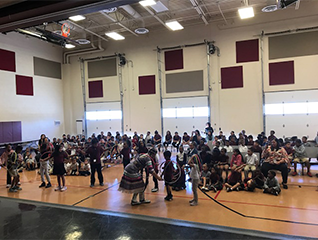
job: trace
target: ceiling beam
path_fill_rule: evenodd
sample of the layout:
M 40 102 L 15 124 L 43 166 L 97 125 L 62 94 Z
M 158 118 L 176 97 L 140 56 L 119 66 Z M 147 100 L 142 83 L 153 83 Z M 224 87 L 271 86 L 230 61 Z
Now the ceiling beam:
M 107 42 L 108 42 L 108 40 L 100 35 L 96 33 L 81 26 L 77 24 L 70 20 L 67 20 L 67 22 L 68 22 L 72 25 L 76 26 L 76 27 L 81 29 L 101 39 Z
M 135 36 L 139 37 L 138 36 L 138 34 L 137 34 L 126 26 L 119 22 L 115 19 L 110 16 L 104 12 L 102 11 L 99 12 L 102 14 L 102 15 L 110 20 L 123 28 Z
M 205 16 L 205 13 L 201 7 L 196 0 L 190 0 L 190 1 L 192 4 L 194 8 L 197 12 L 201 18 L 202 20 L 205 24 L 206 25 L 208 25 L 209 24 Z
M 157 20 L 169 30 L 171 30 L 157 15 L 147 7 L 145 6 L 143 7 Z

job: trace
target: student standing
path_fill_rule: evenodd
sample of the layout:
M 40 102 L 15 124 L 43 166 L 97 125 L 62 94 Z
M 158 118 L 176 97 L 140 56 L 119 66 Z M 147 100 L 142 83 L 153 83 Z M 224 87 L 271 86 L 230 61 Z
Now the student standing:
M 0 164 L 1 166 L 5 166 L 7 165 L 8 157 L 9 156 L 11 152 L 13 152 L 12 148 L 10 144 L 6 145 L 5 148 L 6 149 L 3 153 L 0 158 Z M 9 173 L 9 171 L 7 171 L 7 186 L 5 187 L 9 188 L 11 185 L 11 177 Z
M 197 191 L 200 179 L 200 167 L 199 156 L 196 154 L 190 158 L 190 159 L 188 163 L 191 168 L 190 173 L 190 178 L 192 179 L 192 183 L 193 199 L 189 201 L 191 207 L 192 206 L 197 206 L 198 204 L 198 195 Z
M 42 184 L 38 187 L 42 188 L 41 187 L 49 188 L 52 186 L 50 181 L 49 170 L 49 160 L 51 157 L 52 152 L 51 151 L 50 147 L 45 143 L 44 142 L 41 146 L 40 150 L 41 154 L 40 163 L 40 171 Z M 45 181 L 44 174 L 48 183 L 46 185 Z
M 104 151 L 105 151 L 99 144 L 98 146 L 98 141 L 95 137 L 92 141 L 92 146 L 89 147 L 86 152 L 90 159 L 91 171 L 91 181 L 90 187 L 94 187 L 95 183 L 95 172 L 97 171 L 100 186 L 104 186 L 103 180 L 103 176 L 101 170 L 101 156 Z
M 165 151 L 164 153 L 164 157 L 166 161 L 165 162 L 163 169 L 163 173 L 162 174 L 164 177 L 165 184 L 167 195 L 164 199 L 164 200 L 169 201 L 173 200 L 173 196 L 171 192 L 171 188 L 170 183 L 171 183 L 173 179 L 173 175 L 174 169 L 173 164 L 171 160 L 171 152 L 169 151 Z
M 58 186 L 59 187 L 55 188 L 55 191 L 64 191 L 68 188 L 65 185 L 65 179 L 64 174 L 66 173 L 64 165 L 65 159 L 66 161 L 69 157 L 68 154 L 64 151 L 63 150 L 63 146 L 61 145 L 57 145 L 56 144 L 55 149 L 52 155 L 54 163 L 53 172 L 53 174 L 57 175 Z M 61 183 L 62 180 L 62 185 Z

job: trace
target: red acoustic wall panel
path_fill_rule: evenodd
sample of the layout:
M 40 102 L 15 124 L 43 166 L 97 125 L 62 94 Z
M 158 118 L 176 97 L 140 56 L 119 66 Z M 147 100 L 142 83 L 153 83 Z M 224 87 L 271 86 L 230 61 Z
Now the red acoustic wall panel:
M 99 81 L 91 81 L 88 83 L 89 93 L 89 98 L 99 98 L 103 97 L 103 84 L 102 80 L 97 80 Z
M 2 70 L 14 72 L 16 71 L 15 54 L 16 53 L 11 51 L 0 49 L 0 70 Z
M 149 76 L 139 76 L 139 94 L 141 95 L 150 94 L 154 94 L 156 93 L 155 82 L 155 75 L 151 75 Z
M 236 62 L 239 63 L 250 62 L 259 61 L 259 40 L 257 39 L 252 39 L 254 40 L 250 40 L 240 41 L 236 42 Z
M 166 71 L 173 70 L 183 69 L 184 68 L 183 59 L 183 49 L 177 49 L 179 50 L 167 51 L 165 53 L 165 69 Z
M 270 63 L 269 66 L 269 84 L 272 85 L 295 84 L 293 83 L 295 82 L 294 75 L 294 61 L 287 61 L 285 62 Z
M 243 87 L 243 68 L 242 66 L 239 66 L 235 67 L 231 67 L 221 68 L 221 87 L 222 89 L 235 88 L 239 88 Z
M 26 95 L 33 96 L 33 79 L 34 78 L 25 76 L 17 75 L 16 76 L 16 94 L 19 95 Z

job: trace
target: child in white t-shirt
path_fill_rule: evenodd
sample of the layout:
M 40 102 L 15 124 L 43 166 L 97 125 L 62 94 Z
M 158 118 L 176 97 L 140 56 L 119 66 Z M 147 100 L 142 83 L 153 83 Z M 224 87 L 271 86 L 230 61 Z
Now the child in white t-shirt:
M 189 201 L 190 202 L 190 206 L 194 206 L 198 205 L 198 195 L 197 191 L 200 179 L 200 165 L 199 156 L 196 154 L 192 156 L 189 161 L 188 164 L 191 168 L 190 173 L 190 177 L 192 180 L 192 186 L 193 196 L 194 196 L 193 200 Z

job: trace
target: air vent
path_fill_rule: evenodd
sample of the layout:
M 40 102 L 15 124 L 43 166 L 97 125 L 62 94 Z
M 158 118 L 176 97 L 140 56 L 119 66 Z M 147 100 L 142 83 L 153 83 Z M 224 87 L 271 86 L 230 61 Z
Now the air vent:
M 136 30 L 135 28 L 135 33 L 140 34 L 146 34 L 150 31 L 146 28 L 137 28 Z
M 77 43 L 83 45 L 91 43 L 90 42 L 90 40 L 84 39 L 77 39 L 76 41 Z
M 271 5 L 264 7 L 262 10 L 262 12 L 273 12 L 277 10 L 278 9 L 277 5 Z

